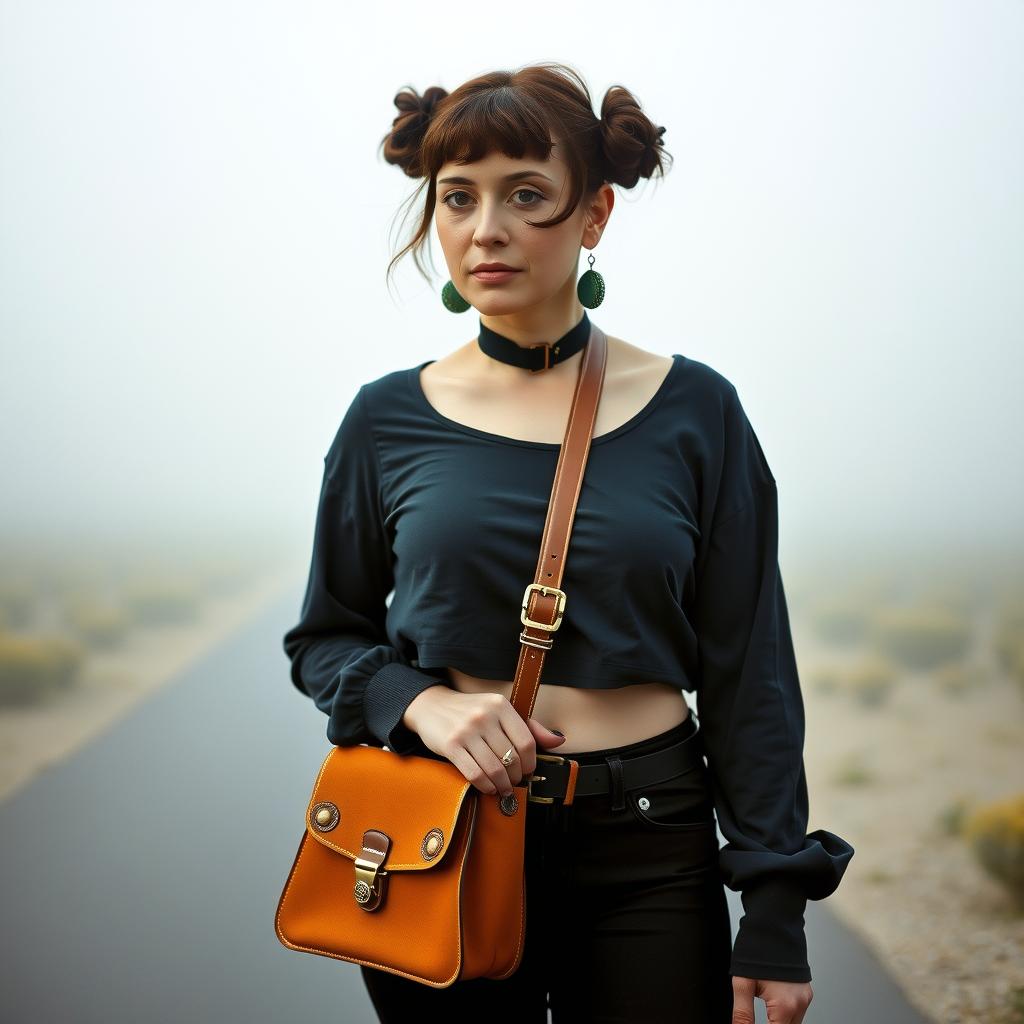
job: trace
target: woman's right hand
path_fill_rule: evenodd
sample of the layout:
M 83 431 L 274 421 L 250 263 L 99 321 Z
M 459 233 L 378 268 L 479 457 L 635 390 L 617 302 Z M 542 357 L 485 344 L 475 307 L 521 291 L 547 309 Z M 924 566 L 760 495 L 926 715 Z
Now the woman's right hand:
M 562 744 L 566 739 L 531 718 L 526 722 L 501 693 L 466 693 L 440 683 L 423 691 L 407 706 L 402 722 L 415 732 L 428 748 L 452 762 L 481 793 L 508 795 L 524 778 L 535 771 L 537 746 L 546 749 Z M 510 747 L 514 748 L 514 760 L 506 767 L 500 759 Z

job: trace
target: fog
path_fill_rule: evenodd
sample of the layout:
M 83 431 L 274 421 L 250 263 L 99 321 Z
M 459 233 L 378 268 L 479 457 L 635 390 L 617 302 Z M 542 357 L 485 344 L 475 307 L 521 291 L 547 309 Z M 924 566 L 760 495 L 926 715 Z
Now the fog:
M 625 84 L 659 125 L 676 162 L 665 179 L 622 191 L 596 255 L 609 292 L 594 321 L 637 346 L 706 360 L 735 382 L 779 482 L 784 552 L 806 545 L 1020 543 L 1024 276 L 1024 150 L 1020 4 L 645 5 L 630 19 L 618 4 L 547 5 L 542 10 L 395 5 L 70 3 L 5 6 L 2 49 L 2 441 L 6 499 L 0 512 L 6 535 L 225 532 L 305 539 L 325 450 L 356 386 L 383 373 L 442 355 L 475 336 L 472 314 L 456 321 L 438 299 L 448 272 L 434 235 L 435 285 L 429 288 L 406 257 L 389 293 L 385 265 L 410 233 L 395 217 L 415 183 L 377 155 L 394 114 L 393 95 L 405 84 L 454 86 L 483 70 L 545 59 L 568 60 L 588 79 L 596 110 L 608 85 Z
M 325 753 L 324 715 L 290 683 L 280 638 L 298 614 L 325 454 L 359 385 L 440 356 L 475 338 L 476 312 L 454 317 L 439 300 L 448 272 L 433 231 L 434 280 L 428 285 L 407 256 L 388 288 L 387 263 L 413 233 L 420 207 L 400 218 L 416 183 L 378 155 L 403 86 L 454 88 L 482 72 L 549 60 L 569 63 L 587 79 L 596 113 L 609 86 L 625 85 L 658 126 L 674 162 L 665 178 L 621 190 L 595 256 L 608 296 L 589 316 L 606 331 L 644 349 L 706 361 L 735 384 L 779 486 L 780 552 L 806 703 L 811 824 L 847 838 L 858 852 L 839 891 L 808 913 L 820 1020 L 918 1020 L 909 1003 L 943 1021 L 1007 1021 L 1024 1006 L 1024 958 L 1019 955 L 1024 806 L 1024 404 L 1024 5 L 1018 2 L 412 4 L 95 2 L 2 4 L 0 18 L 0 456 L 0 862 L 18 885 L 6 917 L 9 1019 L 140 1020 L 278 1020 L 340 1005 L 336 988 L 313 982 L 273 940 L 269 910 L 293 856 L 314 766 Z M 347 999 L 367 999 L 349 970 Z

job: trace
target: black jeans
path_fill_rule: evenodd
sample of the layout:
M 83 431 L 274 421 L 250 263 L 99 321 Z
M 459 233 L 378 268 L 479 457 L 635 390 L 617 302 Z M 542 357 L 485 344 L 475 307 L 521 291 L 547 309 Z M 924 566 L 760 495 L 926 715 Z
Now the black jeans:
M 526 833 L 527 912 L 525 948 L 519 969 L 507 979 L 473 978 L 439 990 L 376 968 L 359 967 L 380 1022 L 408 1024 L 416 1021 L 546 1024 L 549 1005 L 554 1024 L 669 1024 L 730 1024 L 732 1010 L 731 935 L 728 905 L 718 869 L 718 842 L 707 766 L 700 751 L 702 736 L 692 715 L 685 722 L 652 738 L 616 748 L 566 754 L 581 763 L 608 761 L 651 752 L 687 738 L 688 764 L 677 777 L 649 786 L 625 790 L 620 783 L 611 794 L 577 796 L 571 805 L 528 802 Z

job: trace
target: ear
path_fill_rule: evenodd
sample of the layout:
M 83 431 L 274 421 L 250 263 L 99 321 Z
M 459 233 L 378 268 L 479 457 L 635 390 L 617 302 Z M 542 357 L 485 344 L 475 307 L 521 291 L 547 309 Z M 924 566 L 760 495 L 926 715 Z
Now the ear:
M 596 248 L 606 226 L 615 202 L 615 196 L 612 186 L 606 182 L 600 186 L 589 200 L 585 201 L 584 210 L 584 229 L 581 239 L 581 247 L 588 249 Z

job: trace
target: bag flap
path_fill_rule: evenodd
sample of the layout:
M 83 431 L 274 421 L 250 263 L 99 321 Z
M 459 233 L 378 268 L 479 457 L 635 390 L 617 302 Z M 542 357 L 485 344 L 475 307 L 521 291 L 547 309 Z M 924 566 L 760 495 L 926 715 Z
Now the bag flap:
M 306 812 L 306 830 L 319 843 L 353 860 L 360 855 L 366 830 L 378 830 L 391 838 L 391 846 L 383 868 L 389 871 L 430 869 L 443 861 L 451 844 L 461 810 L 473 786 L 450 761 L 396 753 L 370 745 L 333 747 L 324 760 Z

